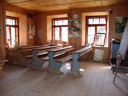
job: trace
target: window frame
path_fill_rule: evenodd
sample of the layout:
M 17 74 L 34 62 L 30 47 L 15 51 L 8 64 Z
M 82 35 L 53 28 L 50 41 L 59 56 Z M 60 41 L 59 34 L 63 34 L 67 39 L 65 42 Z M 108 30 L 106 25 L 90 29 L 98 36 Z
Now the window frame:
M 65 41 L 62 41 L 62 32 L 61 27 L 67 27 L 68 29 L 68 36 L 67 40 L 69 37 L 69 21 L 68 17 L 63 17 L 65 18 L 53 18 L 52 21 L 52 40 L 55 40 L 55 28 L 58 27 L 59 27 L 60 33 L 59 40 L 63 42 L 68 43 L 69 40 Z M 68 20 L 68 25 L 55 25 L 55 21 L 59 21 L 60 20 Z
M 106 45 L 107 33 L 107 15 L 102 15 L 98 16 L 86 16 L 86 26 L 85 24 L 86 28 L 85 26 L 86 30 L 86 38 L 87 36 L 86 41 L 86 45 L 88 42 L 88 27 L 95 27 L 95 29 L 94 40 L 92 44 L 95 46 L 105 46 Z M 103 45 L 98 44 L 96 43 L 97 39 L 96 38 L 97 34 L 105 34 L 104 43 Z M 93 18 L 92 19 L 98 18 L 99 20 L 99 24 L 89 24 L 88 20 L 89 22 L 89 19 Z M 97 31 L 97 27 L 101 27 L 99 26 L 104 26 L 105 28 L 106 33 L 105 31 L 105 33 L 98 33 Z M 100 18 L 105 18 L 106 22 L 106 24 L 100 24 Z
M 16 38 L 17 38 L 18 38 L 18 42 L 17 40 L 18 46 L 19 44 L 19 18 L 18 17 L 6 16 L 6 19 L 11 19 L 15 20 L 15 25 L 9 25 L 5 23 L 7 28 L 8 27 L 9 27 L 9 31 L 10 39 L 10 46 L 14 46 L 12 44 L 11 35 L 12 31 L 11 33 L 11 27 L 14 27 L 15 29 L 15 33 L 16 34 L 16 31 L 17 31 L 18 36 L 16 37 L 17 36 L 15 35 L 15 39 Z M 7 38 L 7 33 L 6 35 L 6 43 L 8 41 Z M 7 32 L 7 30 L 5 31 Z M 17 30 L 16 29 L 17 27 Z

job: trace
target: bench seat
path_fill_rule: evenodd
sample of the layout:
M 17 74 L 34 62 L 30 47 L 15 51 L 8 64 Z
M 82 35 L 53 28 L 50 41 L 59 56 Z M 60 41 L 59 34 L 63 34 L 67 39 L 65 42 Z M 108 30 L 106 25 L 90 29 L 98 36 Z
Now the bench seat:
M 60 59 L 56 59 L 55 61 L 62 63 L 63 63 L 72 59 L 72 55 L 69 55 Z
M 62 55 L 66 53 L 67 52 L 60 52 L 62 53 L 55 54 L 53 57 L 55 58 Z M 49 57 L 47 55 L 46 57 L 38 58 L 45 61 L 49 60 Z
M 9 61 L 7 60 L 0 60 L 0 64 L 3 63 L 5 63 Z

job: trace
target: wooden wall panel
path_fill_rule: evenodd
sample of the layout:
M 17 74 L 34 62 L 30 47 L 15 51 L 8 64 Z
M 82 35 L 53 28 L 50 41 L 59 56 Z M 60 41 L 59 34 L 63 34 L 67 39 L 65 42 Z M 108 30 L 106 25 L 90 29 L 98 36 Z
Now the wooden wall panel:
M 25 15 L 21 15 L 19 18 L 19 41 L 20 45 L 27 45 L 28 41 L 27 43 L 28 40 L 27 39 L 27 27 L 28 29 L 27 22 L 27 16 Z
M 5 26 L 4 19 L 5 17 L 4 6 L 1 6 L 0 4 L 0 24 L 1 22 L 0 27 L 0 59 L 5 59 L 5 47 L 4 49 L 5 45 L 5 39 L 4 41 L 5 37 L 4 39 L 5 35 L 5 32 L 4 34 L 5 29 L 4 24 Z
M 46 44 L 47 42 L 47 18 L 45 13 L 40 13 L 42 14 L 37 14 L 36 19 L 36 36 L 37 40 L 36 38 L 36 44 Z

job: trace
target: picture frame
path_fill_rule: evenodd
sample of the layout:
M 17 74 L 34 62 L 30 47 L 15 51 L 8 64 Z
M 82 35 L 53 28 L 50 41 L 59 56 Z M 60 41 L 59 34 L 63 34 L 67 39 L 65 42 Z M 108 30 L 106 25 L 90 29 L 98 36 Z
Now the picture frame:
M 127 23 L 128 17 L 116 17 L 115 20 L 115 32 L 116 34 L 120 34 L 124 32 L 125 27 Z

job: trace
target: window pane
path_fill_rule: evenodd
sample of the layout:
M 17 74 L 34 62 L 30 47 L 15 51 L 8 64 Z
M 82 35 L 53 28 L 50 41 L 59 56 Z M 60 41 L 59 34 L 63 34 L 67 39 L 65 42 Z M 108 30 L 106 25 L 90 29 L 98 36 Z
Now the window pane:
M 12 25 L 12 19 L 6 19 L 6 24 L 8 25 Z
M 58 21 L 55 21 L 55 25 L 58 25 Z
M 6 37 L 8 45 L 10 46 L 10 31 L 9 27 L 6 27 Z
M 100 24 L 106 24 L 106 22 L 105 18 L 100 18 Z
M 95 27 L 88 27 L 88 43 L 93 43 L 94 39 L 95 31 Z
M 68 20 L 55 20 L 54 23 L 56 26 L 59 25 L 68 25 Z
M 15 44 L 15 28 L 13 27 L 11 27 L 11 38 L 12 46 L 16 45 Z
M 98 27 L 97 28 L 97 33 L 106 33 L 105 26 L 100 26 Z
M 62 41 L 68 41 L 68 27 L 61 27 L 62 29 L 61 28 L 62 32 Z
M 63 21 L 63 25 L 68 25 L 68 20 L 63 20 L 62 23 Z
M 59 27 L 56 27 L 55 30 L 55 40 L 60 40 L 60 32 Z
M 14 28 L 16 29 L 15 36 L 15 43 L 19 44 L 18 43 L 18 28 Z
M 15 20 L 13 19 L 6 19 L 6 24 L 9 25 L 16 25 L 15 22 Z
M 94 36 L 88 36 L 88 43 L 93 43 L 94 40 Z
M 15 25 L 15 20 L 12 20 L 12 25 Z
M 106 34 L 97 34 L 96 37 L 96 43 L 95 41 L 96 45 L 104 45 L 105 35 Z
M 94 19 L 94 24 L 99 24 L 99 19 Z
M 94 37 L 95 31 L 95 27 L 88 27 L 88 35 L 93 35 Z
M 94 24 L 93 19 L 88 19 L 88 23 L 90 24 Z
M 58 20 L 58 25 L 62 25 L 62 20 Z

